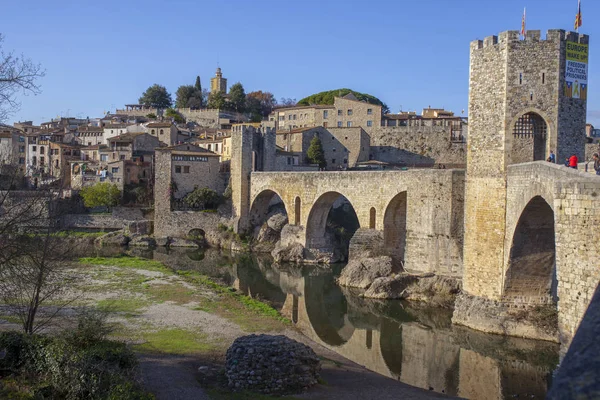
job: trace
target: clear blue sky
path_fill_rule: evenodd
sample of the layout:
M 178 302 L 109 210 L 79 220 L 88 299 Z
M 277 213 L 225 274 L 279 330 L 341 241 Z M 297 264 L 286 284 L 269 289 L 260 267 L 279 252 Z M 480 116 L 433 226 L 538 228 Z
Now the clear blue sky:
M 523 7 L 527 7 L 527 29 L 573 29 L 577 0 L 507 0 L 501 1 L 449 0 L 301 0 L 231 0 L 159 1 L 149 0 L 59 1 L 3 1 L 0 31 L 5 37 L 4 48 L 15 50 L 42 64 L 46 70 L 41 95 L 22 97 L 22 108 L 12 119 L 39 122 L 58 116 L 97 116 L 128 103 L 135 103 L 143 91 L 154 82 L 165 85 L 172 94 L 180 84 L 194 84 L 196 74 L 201 76 L 203 87 L 208 87 L 218 62 L 230 84 L 241 81 L 247 91 L 264 90 L 272 92 L 276 97 L 300 98 L 320 91 L 345 87 L 375 95 L 388 104 L 393 112 L 421 109 L 428 106 L 450 109 L 458 113 L 467 108 L 468 96 L 469 42 L 507 30 L 520 30 Z M 600 126 L 599 51 L 595 51 L 595 34 L 599 29 L 600 1 L 582 0 L 583 25 L 580 31 L 591 35 L 589 79 L 588 121 Z

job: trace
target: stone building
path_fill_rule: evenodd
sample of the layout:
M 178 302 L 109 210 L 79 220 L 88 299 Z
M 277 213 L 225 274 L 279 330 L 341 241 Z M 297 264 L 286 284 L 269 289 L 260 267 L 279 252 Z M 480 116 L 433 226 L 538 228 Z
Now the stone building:
M 298 128 L 290 130 L 276 131 L 276 144 L 283 152 L 287 152 L 296 156 L 300 165 L 308 165 L 307 154 L 312 139 L 316 136 L 320 137 L 327 165 L 326 169 L 331 170 L 337 170 L 341 168 L 351 168 L 355 166 L 357 162 L 366 161 L 369 159 L 370 142 L 369 136 L 361 127 L 339 128 L 309 127 L 311 128 Z
M 78 133 L 77 140 L 81 145 L 86 146 L 93 146 L 95 145 L 106 144 L 104 136 L 105 129 L 103 127 L 93 126 L 80 126 L 78 129 Z
M 26 158 L 26 151 L 25 138 L 20 130 L 9 126 L 0 125 L 0 165 L 19 165 L 24 171 Z
M 333 105 L 298 106 L 285 108 L 281 108 L 274 110 L 270 115 L 268 119 L 275 122 L 277 130 L 282 131 L 296 128 L 321 126 L 326 128 L 361 127 L 369 134 L 373 128 L 381 126 L 382 116 L 382 107 L 378 105 L 366 103 L 358 100 L 353 94 L 350 93 L 343 97 L 335 97 Z
M 222 193 L 224 189 L 224 182 L 220 174 L 219 159 L 219 155 L 207 150 L 193 144 L 182 144 L 173 146 L 160 148 L 156 150 L 156 177 L 155 181 L 157 196 L 163 196 L 166 194 L 158 192 L 165 190 L 172 193 L 173 199 L 177 200 L 182 198 L 189 193 L 193 191 L 195 187 L 203 188 L 206 187 L 216 191 Z
M 211 93 L 220 92 L 223 94 L 227 94 L 227 79 L 223 78 L 222 72 L 220 67 L 219 66 L 216 70 L 215 77 L 211 78 Z
M 147 124 L 146 127 L 149 134 L 156 137 L 160 142 L 166 144 L 164 145 L 171 146 L 177 142 L 178 135 L 178 131 L 177 127 L 174 123 L 170 122 L 152 122 Z
M 71 172 L 70 165 L 71 161 L 80 160 L 81 156 L 79 145 L 74 145 L 56 142 L 48 142 L 48 170 L 49 174 L 56 178 L 60 178 L 63 184 L 68 185 L 71 180 Z
M 127 128 L 128 124 L 121 123 L 119 124 L 108 124 L 103 127 L 103 144 L 108 144 L 108 141 L 112 138 L 124 134 L 128 132 Z

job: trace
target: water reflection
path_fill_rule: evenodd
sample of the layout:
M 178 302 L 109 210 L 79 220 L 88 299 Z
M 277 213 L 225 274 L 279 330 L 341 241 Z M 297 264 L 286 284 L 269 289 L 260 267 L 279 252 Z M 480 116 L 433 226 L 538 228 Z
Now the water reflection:
M 136 255 L 157 259 L 178 270 L 196 270 L 220 280 L 246 294 L 269 302 L 298 326 L 306 336 L 343 356 L 376 372 L 414 386 L 439 392 L 474 399 L 544 398 L 550 384 L 549 380 L 558 360 L 558 344 L 491 335 L 451 325 L 451 311 L 428 307 L 422 304 L 364 299 L 353 292 L 337 286 L 334 279 L 341 267 L 330 270 L 312 266 L 303 268 L 275 265 L 267 258 L 258 258 L 247 254 L 233 255 L 212 250 L 203 251 L 158 249 L 150 251 L 133 250 Z

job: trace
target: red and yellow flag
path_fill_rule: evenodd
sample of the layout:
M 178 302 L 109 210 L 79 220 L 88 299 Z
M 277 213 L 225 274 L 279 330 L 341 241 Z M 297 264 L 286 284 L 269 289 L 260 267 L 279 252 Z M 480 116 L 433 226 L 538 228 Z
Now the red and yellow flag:
M 582 20 L 581 7 L 580 0 L 578 0 L 578 11 L 576 15 L 574 27 L 577 32 L 578 30 L 578 28 L 582 26 Z
M 525 38 L 526 32 L 526 8 L 524 8 L 524 10 L 522 18 L 521 32 L 521 36 L 524 38 Z

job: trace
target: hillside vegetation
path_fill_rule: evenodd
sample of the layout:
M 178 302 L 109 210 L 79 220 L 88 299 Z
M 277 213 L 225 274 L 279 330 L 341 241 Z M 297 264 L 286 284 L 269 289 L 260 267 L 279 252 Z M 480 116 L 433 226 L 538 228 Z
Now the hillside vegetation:
M 390 112 L 388 106 L 375 96 L 359 92 L 346 88 L 325 91 L 308 96 L 298 101 L 297 105 L 330 105 L 334 104 L 334 97 L 342 97 L 350 93 L 352 93 L 358 100 L 367 102 L 368 103 L 382 106 L 384 113 Z

